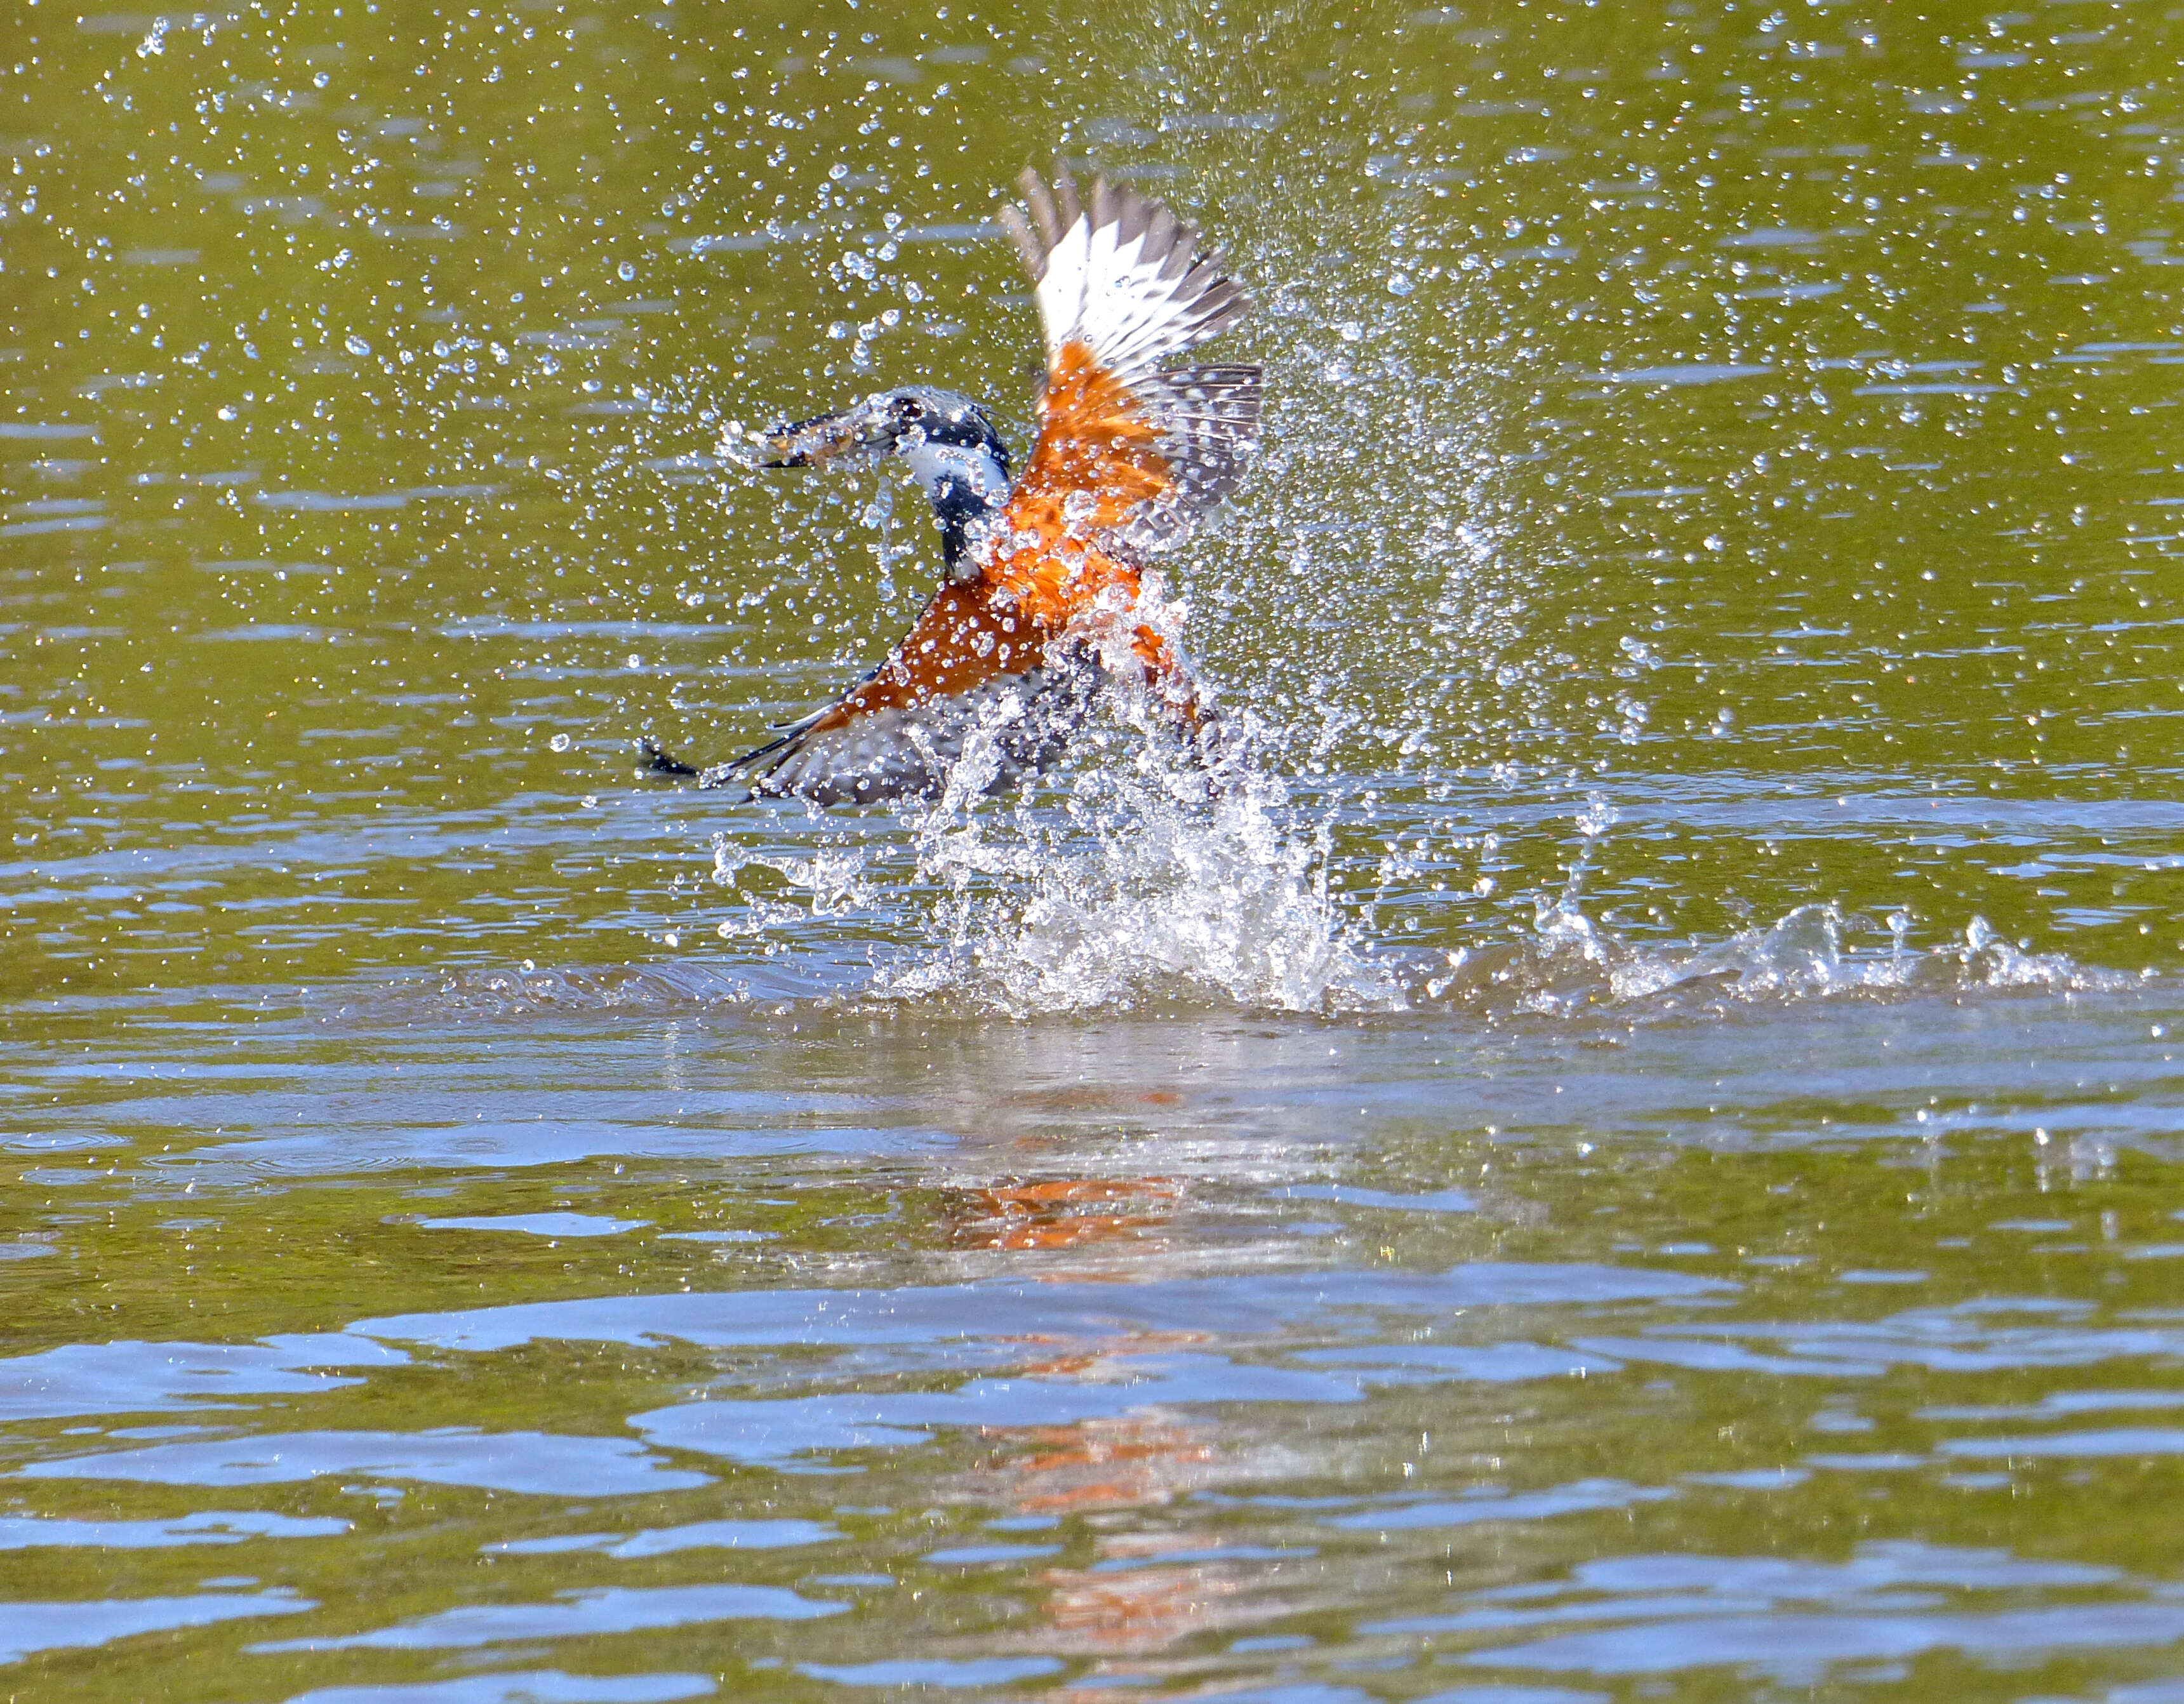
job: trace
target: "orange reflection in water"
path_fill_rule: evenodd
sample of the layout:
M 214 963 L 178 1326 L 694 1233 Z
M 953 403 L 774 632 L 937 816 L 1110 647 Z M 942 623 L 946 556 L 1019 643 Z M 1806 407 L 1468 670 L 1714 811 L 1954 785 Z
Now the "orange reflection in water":
M 1168 1524 L 1161 1513 L 1201 1490 L 1293 1472 L 1298 1464 L 1286 1448 L 1225 1440 L 1214 1423 L 1150 1408 L 1133 1415 L 1092 1419 L 1066 1426 L 989 1432 L 987 1437 L 1005 1452 L 974 1477 L 979 1500 L 1080 1523 L 1095 1533 L 1094 1559 L 1087 1567 L 1054 1567 L 1041 1572 L 1043 1626 L 1023 1639 L 1027 1649 L 1113 1657 L 1125 1664 L 1120 1671 L 1102 1667 L 1100 1696 L 1109 1701 L 1134 1695 L 1114 1688 L 1124 1677 L 1152 1684 L 1176 1671 L 1173 1663 L 1146 1660 L 1196 1634 L 1262 1623 L 1300 1608 L 1296 1596 L 1318 1573 L 1306 1551 L 1289 1558 L 1252 1553 L 1224 1557 L 1223 1551 L 1240 1547 L 1218 1528 Z M 1153 1346 L 1134 1339 L 1133 1350 Z
M 1184 1196 L 1181 1183 L 1164 1177 L 1118 1179 L 1084 1178 L 997 1185 L 970 1190 L 965 1195 L 966 1210 L 957 1220 L 951 1241 L 956 1249 L 1016 1250 L 1071 1249 L 1120 1239 L 1152 1237 L 1166 1222 L 1166 1215 Z
M 983 1505 L 1082 1524 L 1095 1534 L 1090 1564 L 1043 1570 L 1042 1625 L 1021 1635 L 1024 1649 L 1111 1658 L 1095 1670 L 1104 1704 L 1138 1696 L 1134 1682 L 1156 1688 L 1201 1667 L 1201 1659 L 1166 1659 L 1158 1654 L 1201 1633 L 1261 1624 L 1291 1612 L 1316 1568 L 1301 1550 L 1293 1558 L 1222 1552 L 1241 1549 L 1216 1528 L 1176 1528 L 1162 1512 L 1196 1492 L 1227 1484 L 1286 1477 L 1300 1469 L 1291 1449 L 1224 1438 L 1217 1420 L 1150 1408 L 1055 1427 L 992 1429 L 984 1434 L 995 1453 L 955 1488 Z M 1165 1228 L 1187 1194 L 1181 1178 L 1154 1177 L 1001 1181 L 955 1195 L 951 1245 L 959 1250 L 1156 1250 L 1166 1245 Z M 1142 1334 L 1084 1352 L 1057 1343 L 1053 1356 L 1020 1369 L 1026 1376 L 1095 1375 L 1100 1362 L 1197 1341 L 1196 1333 Z M 1041 1279 L 1117 1278 L 1120 1271 L 1046 1270 Z

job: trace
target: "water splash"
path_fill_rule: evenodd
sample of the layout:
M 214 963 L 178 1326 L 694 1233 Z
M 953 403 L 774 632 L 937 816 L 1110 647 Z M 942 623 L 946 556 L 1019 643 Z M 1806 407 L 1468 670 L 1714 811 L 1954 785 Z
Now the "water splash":
M 1997 989 L 2032 988 L 2068 992 L 2121 990 L 2145 980 L 2151 972 L 2135 977 L 2119 972 L 2086 966 L 2065 953 L 2038 954 L 2003 938 L 1982 918 L 1975 916 L 1966 927 L 1964 946 L 1956 954 L 1968 984 Z
M 1162 999 L 1217 1000 L 1251 1009 L 1297 1011 L 1401 1008 L 1402 994 L 1329 889 L 1329 838 L 1289 822 L 1284 783 L 1254 760 L 1259 730 L 1246 720 L 1209 771 L 1147 720 L 1146 706 L 1122 695 L 1052 791 L 995 810 L 976 807 L 982 767 L 975 742 L 950 789 L 914 826 L 919 874 L 939 889 L 925 920 L 932 945 L 923 955 L 877 977 L 872 992 L 883 998 L 956 997 L 1017 1016 L 1100 1008 L 1123 1010 Z
M 1876 996 L 1951 995 L 1981 991 L 2114 992 L 2138 985 L 2140 978 L 2084 964 L 2064 954 L 2032 954 L 2000 938 L 1982 918 L 1974 917 L 1962 935 L 1921 949 L 1908 940 L 1910 920 L 1900 912 L 1883 922 L 1825 902 L 1797 906 L 1775 921 L 1709 944 L 1668 949 L 1624 941 L 1585 915 L 1568 894 L 1540 906 L 1531 940 L 1447 954 L 1445 969 L 1415 985 L 1414 1003 L 1468 1007 L 1485 1016 L 1570 1016 L 1610 1008 L 1625 1016 L 1718 1014 L 1736 1005 Z
M 714 836 L 713 883 L 735 891 L 744 902 L 739 913 L 720 920 L 714 931 L 722 939 L 759 937 L 782 927 L 844 916 L 873 905 L 877 895 L 867 883 L 868 860 L 852 847 L 819 845 L 805 855 L 770 853 L 735 845 L 725 833 Z M 746 881 L 746 872 L 768 871 L 804 897 L 801 904 L 774 899 Z

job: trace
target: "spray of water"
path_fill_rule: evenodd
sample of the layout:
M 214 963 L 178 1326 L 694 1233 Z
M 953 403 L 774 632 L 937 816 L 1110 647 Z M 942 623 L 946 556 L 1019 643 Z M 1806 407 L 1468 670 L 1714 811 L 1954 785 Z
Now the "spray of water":
M 942 891 L 930 914 L 936 945 L 922 962 L 880 981 L 875 991 L 899 996 L 961 994 L 1014 1015 L 1096 1008 L 1126 1009 L 1150 1000 L 1215 998 L 1251 1008 L 1302 1011 L 1399 1006 L 1401 992 L 1344 920 L 1326 888 L 1324 845 L 1284 828 L 1282 783 L 1263 770 L 1234 773 L 1209 796 L 1206 784 L 1150 745 L 1105 767 L 1084 766 L 1055 802 L 985 816 L 943 802 L 918 824 L 920 865 Z
M 1409 988 L 1413 1007 L 1464 1008 L 1490 1021 L 1529 1017 L 1571 1018 L 1592 1011 L 1625 1018 L 1719 1014 L 1736 1006 L 1830 999 L 1946 995 L 1980 992 L 2113 993 L 2137 985 L 2138 978 L 2082 964 L 2064 954 L 2035 954 L 1998 936 L 1983 919 L 1974 917 L 1961 936 L 1922 948 L 1911 942 L 1912 919 L 1902 911 L 1879 921 L 1826 902 L 1799 905 L 1773 922 L 1736 933 L 1721 942 L 1670 949 L 1633 944 L 1602 927 L 1567 894 L 1540 906 L 1536 933 L 1529 941 L 1451 951 L 1444 965 Z
M 1247 352 L 1270 372 L 1264 454 L 1235 501 L 1178 567 L 1195 604 L 1188 632 L 1228 693 L 1231 744 L 1210 772 L 1125 692 L 1101 710 L 1060 770 L 1012 798 L 987 799 L 1008 721 L 1029 708 L 997 699 L 943 794 L 894 821 L 826 818 L 722 836 L 715 855 L 722 938 L 771 958 L 788 942 L 885 942 L 850 998 L 947 1002 L 1021 1016 L 1183 1000 L 1309 1012 L 1461 1005 L 1490 1017 L 1962 986 L 2093 987 L 2092 973 L 2009 946 L 1975 919 L 1963 941 L 1920 951 L 1901 918 L 1886 929 L 1819 905 L 1702 948 L 1632 944 L 1586 914 L 1582 891 L 1614 813 L 1597 799 L 1578 812 L 1579 847 L 1561 889 L 1498 940 L 1408 949 L 1376 927 L 1378 905 L 1432 870 L 1400 840 L 1390 802 L 1464 774 L 1493 787 L 1576 776 L 1596 733 L 1634 740 L 1650 711 L 1634 687 L 1607 704 L 1567 702 L 1572 667 L 1548 626 L 1560 613 L 1552 528 L 1531 527 L 1502 481 L 1531 390 L 1526 327 L 1503 322 L 1455 220 L 1431 203 L 1447 173 L 1418 158 L 1400 87 L 1385 78 L 1299 76 L 1328 42 L 1321 8 L 1280 3 L 1238 21 L 1178 0 L 1149 0 L 1085 19 L 1056 16 L 1057 110 L 1087 115 L 1060 145 L 1097 169 L 1163 173 L 1162 193 L 1217 232 L 1259 296 Z M 886 607 L 902 555 L 889 484 L 862 510 Z M 874 270 L 900 259 L 889 241 L 836 280 L 845 289 L 910 286 Z M 862 372 L 894 321 L 883 315 L 858 326 L 850 366 Z M 1143 615 L 1175 630 L 1183 610 L 1152 585 Z M 1629 681 L 1659 665 L 1643 643 L 1625 640 Z M 1439 909 L 1495 888 L 1478 870 Z M 1379 26 L 1397 28 L 1404 8 L 1373 4 Z M 1266 134 L 1277 128 L 1283 164 L 1267 170 Z M 1193 137 L 1176 177 L 1177 135 Z
M 1276 5 L 1245 24 L 1158 0 L 1103 14 L 1095 38 L 1057 19 L 1070 88 L 1059 109 L 1102 116 L 1060 142 L 1095 167 L 1134 175 L 1140 151 L 1165 158 L 1178 122 L 1194 133 L 1190 175 L 1162 188 L 1229 248 L 1258 296 L 1249 353 L 1268 366 L 1271 399 L 1262 461 L 1234 504 L 1200 536 L 1183 567 L 1195 604 L 1189 633 L 1228 693 L 1232 744 L 1212 786 L 1137 704 L 1118 702 L 1063 773 L 1014 804 L 985 805 L 980 743 L 973 738 L 948 791 L 910 824 L 924 938 L 878 973 L 872 992 L 891 997 L 951 995 L 1020 1014 L 1195 996 L 1286 1011 L 1389 1007 L 1403 999 L 1397 978 L 1373 947 L 1371 900 L 1339 891 L 1373 804 L 1357 794 L 1455 765 L 1485 767 L 1507 757 L 1512 729 L 1540 723 L 1557 655 L 1532 630 L 1535 567 L 1511 554 L 1496 498 L 1499 403 L 1515 353 L 1508 337 L 1473 321 L 1472 294 L 1408 196 L 1343 192 L 1373 175 L 1373 147 L 1403 131 L 1396 88 L 1299 81 L 1300 48 L 1324 49 L 1323 20 L 1313 8 Z M 1266 173 L 1261 131 L 1268 100 L 1278 100 L 1285 170 Z M 1178 626 L 1182 610 L 1150 587 L 1143 616 Z

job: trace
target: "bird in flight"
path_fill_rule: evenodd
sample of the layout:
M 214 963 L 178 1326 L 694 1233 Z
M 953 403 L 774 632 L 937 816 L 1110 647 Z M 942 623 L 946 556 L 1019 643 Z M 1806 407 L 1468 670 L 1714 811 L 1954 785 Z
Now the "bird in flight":
M 1233 326 L 1251 304 L 1216 253 L 1198 253 L 1198 235 L 1161 205 L 1096 177 L 1082 201 L 1065 165 L 1050 190 L 1031 170 L 1020 180 L 1029 216 L 1011 206 L 1000 213 L 1033 276 L 1047 354 L 1036 441 L 1022 475 L 1011 481 L 1009 454 L 984 409 L 960 395 L 916 386 L 873 395 L 844 411 L 766 433 L 760 454 L 765 466 L 859 465 L 900 455 L 926 490 L 942 536 L 946 576 L 909 632 L 844 695 L 744 756 L 699 772 L 649 747 L 655 769 L 827 805 L 937 794 L 974 743 L 989 766 L 988 791 L 1052 763 L 1104 685 L 1137 685 L 1161 717 L 1202 745 L 1216 731 L 1209 695 L 1194 677 L 1146 570 L 1234 488 L 1256 437 L 1261 409 L 1262 370 L 1248 364 L 1165 367 L 1161 363 Z

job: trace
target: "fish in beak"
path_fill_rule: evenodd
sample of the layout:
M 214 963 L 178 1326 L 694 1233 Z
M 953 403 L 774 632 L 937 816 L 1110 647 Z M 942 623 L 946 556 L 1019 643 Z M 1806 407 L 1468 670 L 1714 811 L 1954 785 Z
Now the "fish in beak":
M 758 465 L 765 466 L 822 466 L 834 464 L 857 465 L 877 461 L 898 448 L 900 425 L 890 398 L 878 394 L 844 411 L 803 422 L 775 426 L 760 436 Z

